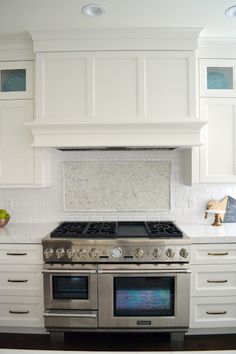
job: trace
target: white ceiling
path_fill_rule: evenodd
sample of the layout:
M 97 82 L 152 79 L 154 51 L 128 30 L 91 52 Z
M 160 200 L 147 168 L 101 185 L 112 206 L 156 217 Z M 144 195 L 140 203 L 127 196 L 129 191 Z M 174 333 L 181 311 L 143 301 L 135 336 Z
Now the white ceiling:
M 24 36 L 27 30 L 42 30 L 102 28 L 107 27 L 203 27 L 202 36 L 211 37 L 236 37 L 236 18 L 225 18 L 224 11 L 229 7 L 236 4 L 236 0 L 94 0 L 90 1 L 82 0 L 0 0 L 0 38 L 15 37 L 19 37 Z M 87 3 L 95 3 L 103 5 L 107 7 L 108 12 L 105 16 L 94 18 L 85 17 L 81 12 L 81 8 Z

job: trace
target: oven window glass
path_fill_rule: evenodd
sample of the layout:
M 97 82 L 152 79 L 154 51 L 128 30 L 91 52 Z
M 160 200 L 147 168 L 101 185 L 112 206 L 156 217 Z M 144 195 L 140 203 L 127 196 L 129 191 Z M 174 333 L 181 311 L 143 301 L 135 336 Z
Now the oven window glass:
M 88 277 L 86 276 L 52 276 L 53 296 L 54 299 L 73 299 L 88 300 Z
M 114 316 L 174 316 L 174 304 L 175 282 L 175 277 L 114 277 Z

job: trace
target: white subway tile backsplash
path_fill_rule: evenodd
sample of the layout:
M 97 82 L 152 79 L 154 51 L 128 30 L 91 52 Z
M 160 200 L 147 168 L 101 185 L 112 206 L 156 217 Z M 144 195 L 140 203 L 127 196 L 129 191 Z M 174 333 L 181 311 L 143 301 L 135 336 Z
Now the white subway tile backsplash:
M 10 222 L 14 223 L 51 222 L 67 221 L 112 220 L 128 221 L 131 220 L 174 220 L 177 222 L 206 222 L 204 218 L 205 212 L 206 204 L 209 199 L 223 199 L 226 195 L 230 195 L 236 199 L 236 185 L 222 184 L 196 184 L 191 187 L 184 185 L 182 181 L 181 160 L 181 151 L 96 151 L 64 152 L 52 150 L 52 167 L 53 171 L 51 187 L 42 189 L 0 189 L 0 208 L 9 210 L 11 217 Z M 149 211 L 151 212 L 126 212 L 122 211 L 116 212 L 66 212 L 63 210 L 62 177 L 62 161 L 146 161 L 171 161 L 171 210 L 163 212 Z

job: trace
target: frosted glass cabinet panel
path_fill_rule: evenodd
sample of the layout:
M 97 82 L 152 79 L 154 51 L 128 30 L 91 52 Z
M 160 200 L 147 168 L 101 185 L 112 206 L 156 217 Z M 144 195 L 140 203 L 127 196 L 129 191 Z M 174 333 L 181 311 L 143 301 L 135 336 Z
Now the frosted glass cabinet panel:
M 222 68 L 216 67 L 207 67 L 207 88 L 208 90 L 217 89 L 232 90 L 233 88 L 233 68 L 231 67 L 220 67 Z
M 33 99 L 33 61 L 20 61 L 18 62 L 0 62 L 0 99 Z
M 203 97 L 236 97 L 236 84 L 235 80 L 236 64 L 236 60 L 220 59 L 200 59 L 200 95 Z

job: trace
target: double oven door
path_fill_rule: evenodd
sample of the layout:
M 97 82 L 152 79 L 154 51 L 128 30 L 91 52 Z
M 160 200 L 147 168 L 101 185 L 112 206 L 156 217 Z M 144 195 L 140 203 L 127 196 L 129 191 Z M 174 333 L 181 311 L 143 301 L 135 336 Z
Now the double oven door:
M 89 328 L 94 329 L 145 329 L 154 329 L 163 330 L 188 328 L 189 322 L 189 305 L 190 275 L 187 267 L 171 265 L 154 265 L 144 264 L 140 265 L 130 264 L 101 264 L 97 265 L 91 264 L 82 265 L 78 264 L 54 264 L 50 265 L 44 264 L 44 272 L 45 327 L 49 329 L 77 330 Z
M 190 275 L 187 269 L 183 268 L 180 269 L 166 265 L 157 267 L 150 265 L 128 265 L 112 266 L 105 265 L 99 267 L 98 272 L 99 313 L 99 328 L 118 328 L 149 329 L 147 328 L 165 329 L 188 328 L 189 324 L 189 305 Z

